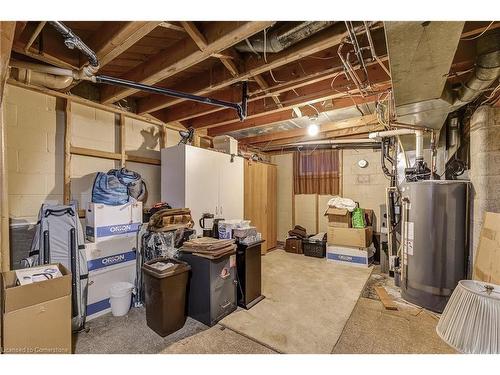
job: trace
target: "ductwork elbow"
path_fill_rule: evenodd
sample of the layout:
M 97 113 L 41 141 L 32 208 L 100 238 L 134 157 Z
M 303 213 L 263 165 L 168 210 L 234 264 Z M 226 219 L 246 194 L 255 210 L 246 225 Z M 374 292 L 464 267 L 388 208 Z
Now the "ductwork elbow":
M 459 90 L 453 106 L 460 106 L 469 103 L 475 99 L 499 77 L 500 71 L 500 29 L 495 29 L 485 34 L 478 39 L 476 47 L 477 52 L 476 65 L 472 76 Z
M 73 77 L 70 76 L 56 75 L 48 73 L 35 71 L 29 69 L 21 68 L 17 68 L 17 74 L 14 78 L 18 81 L 26 84 L 40 86 L 45 87 L 56 90 L 62 90 L 68 88 L 73 82 Z

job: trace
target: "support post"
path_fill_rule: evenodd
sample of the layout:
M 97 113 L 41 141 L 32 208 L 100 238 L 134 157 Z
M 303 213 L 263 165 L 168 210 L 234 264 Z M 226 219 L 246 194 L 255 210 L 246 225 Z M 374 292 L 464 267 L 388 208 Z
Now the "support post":
M 72 121 L 71 102 L 68 98 L 65 101 L 65 122 L 64 145 L 64 187 L 63 196 L 64 204 L 69 204 L 71 197 L 71 147 L 72 125 Z
M 122 114 L 120 114 L 120 144 L 121 160 L 120 165 L 121 163 L 121 168 L 125 168 L 126 162 L 126 149 L 125 151 L 126 143 L 126 137 L 125 120 L 125 116 Z

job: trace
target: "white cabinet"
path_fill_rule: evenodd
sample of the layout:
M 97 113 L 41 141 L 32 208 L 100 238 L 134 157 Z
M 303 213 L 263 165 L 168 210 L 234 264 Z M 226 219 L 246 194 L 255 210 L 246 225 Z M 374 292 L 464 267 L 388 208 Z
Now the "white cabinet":
M 161 199 L 176 208 L 190 208 L 198 235 L 203 232 L 199 226 L 199 220 L 204 212 L 213 213 L 215 217 L 229 219 L 243 219 L 244 191 L 244 167 L 243 158 L 214 151 L 182 144 L 161 150 L 162 165 L 161 170 Z

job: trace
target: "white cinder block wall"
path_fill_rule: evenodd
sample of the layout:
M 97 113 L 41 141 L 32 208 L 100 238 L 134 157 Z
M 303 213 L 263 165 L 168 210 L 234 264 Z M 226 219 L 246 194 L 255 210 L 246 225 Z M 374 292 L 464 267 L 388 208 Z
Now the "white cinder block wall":
M 41 203 L 47 200 L 56 200 L 62 203 L 63 195 L 64 116 L 63 101 L 54 97 L 10 85 L 6 85 L 4 115 L 7 128 L 7 148 L 10 215 L 13 223 L 34 223 L 36 218 Z M 119 152 L 119 129 L 117 115 L 73 102 L 72 107 L 72 144 L 76 146 L 111 152 Z M 118 167 L 118 162 L 110 160 L 73 155 L 71 165 L 72 187 L 72 198 L 77 199 L 82 207 L 89 201 L 93 179 L 96 172 Z M 138 156 L 159 157 L 159 136 L 157 127 L 149 123 L 126 118 L 126 150 Z M 149 194 L 146 207 L 160 200 L 160 167 L 151 165 L 127 162 L 127 168 L 134 170 L 141 174 L 146 182 Z M 179 140 L 178 132 L 167 130 L 167 145 L 176 144 Z

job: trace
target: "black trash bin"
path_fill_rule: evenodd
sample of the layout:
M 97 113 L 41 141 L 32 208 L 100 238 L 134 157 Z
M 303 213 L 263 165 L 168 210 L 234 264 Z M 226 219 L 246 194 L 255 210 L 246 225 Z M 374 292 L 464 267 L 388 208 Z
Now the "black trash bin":
M 163 337 L 168 335 L 178 330 L 184 326 L 187 315 L 186 300 L 187 296 L 186 292 L 189 274 L 191 268 L 187 263 L 174 259 L 162 258 L 158 258 L 145 263 L 142 268 L 144 281 L 146 312 L 147 325 L 158 334 Z M 162 270 L 161 264 L 167 265 L 169 262 L 175 265 Z

